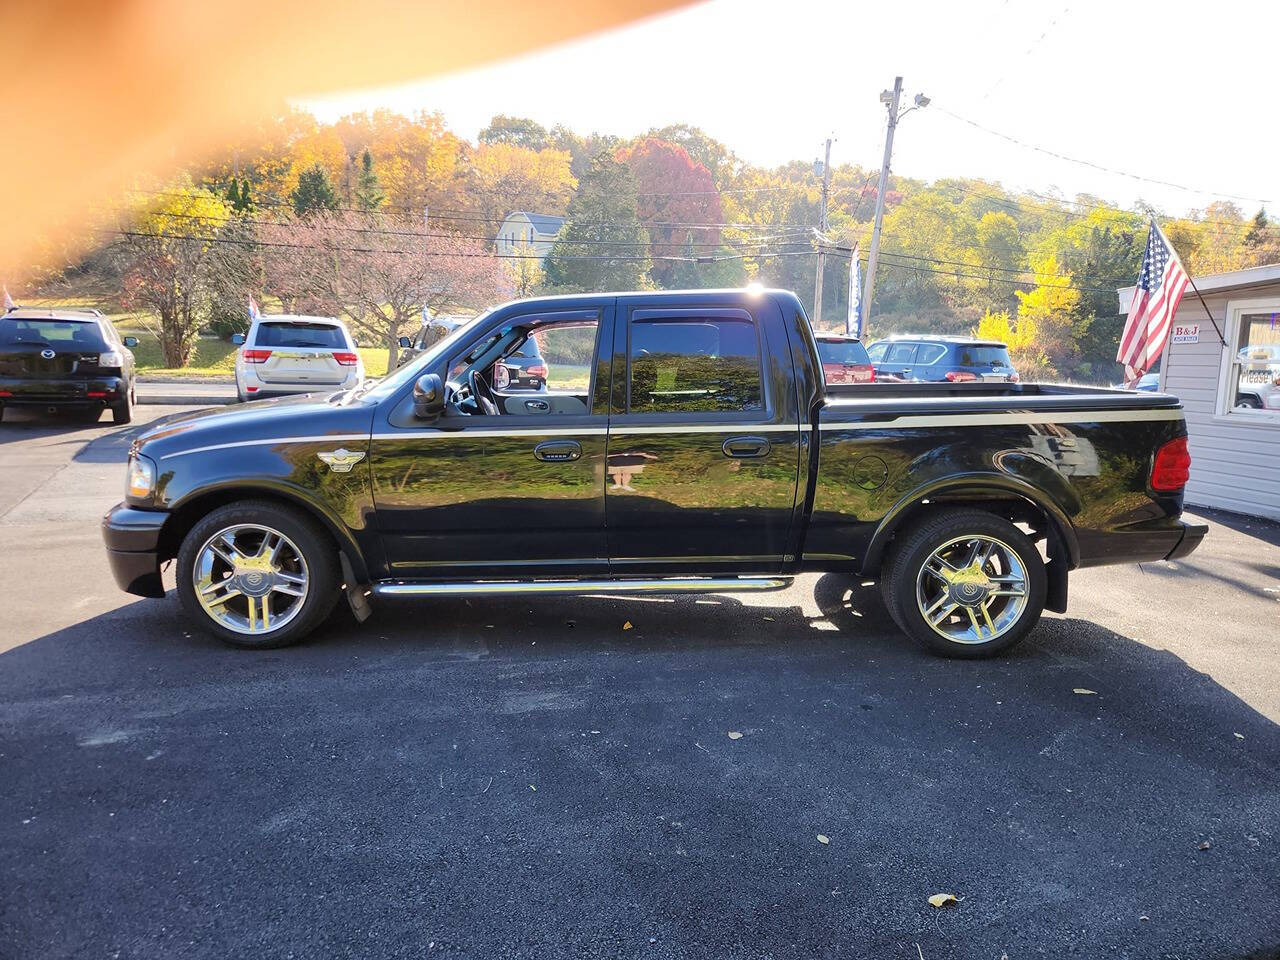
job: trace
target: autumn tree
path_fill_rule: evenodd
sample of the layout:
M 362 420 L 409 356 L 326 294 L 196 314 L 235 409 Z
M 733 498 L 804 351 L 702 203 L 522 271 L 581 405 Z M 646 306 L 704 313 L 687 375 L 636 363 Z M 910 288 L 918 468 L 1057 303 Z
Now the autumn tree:
M 627 166 L 608 153 L 600 153 L 580 180 L 576 191 L 568 206 L 567 219 L 544 265 L 548 285 L 586 291 L 641 289 L 646 285 L 649 263 L 646 251 L 648 236 L 638 216 L 635 177 Z
M 466 174 L 467 198 L 465 208 L 494 228 L 512 211 L 521 210 L 554 215 L 564 215 L 577 181 L 570 170 L 570 156 L 567 152 L 551 149 L 539 151 L 506 143 L 480 144 L 470 156 Z
M 696 249 L 711 250 L 719 245 L 722 214 L 719 193 L 706 167 L 692 159 L 684 147 L 662 140 L 647 137 L 631 148 L 620 152 L 618 157 L 633 171 L 638 189 L 637 212 L 650 237 L 650 253 L 655 259 L 650 271 L 653 280 L 660 286 L 671 287 L 675 277 L 675 262 L 658 258 L 678 256 L 692 233 L 692 244 Z
M 344 316 L 364 338 L 379 340 L 387 345 L 389 367 L 395 367 L 399 337 L 418 321 L 424 308 L 434 312 L 462 307 L 483 308 L 508 295 L 511 287 L 491 247 L 481 241 L 422 233 L 411 223 L 374 215 L 348 212 L 322 213 L 292 223 L 263 225 L 268 262 L 268 283 L 273 291 L 295 309 Z
M 156 202 L 138 214 L 122 233 L 116 252 L 122 275 L 122 303 L 129 307 L 141 306 L 155 313 L 159 324 L 152 328 L 160 343 L 167 368 L 182 368 L 190 362 L 198 332 L 221 272 L 235 259 L 234 254 L 242 240 L 229 232 L 240 227 L 227 203 L 213 192 L 186 183 L 157 194 Z

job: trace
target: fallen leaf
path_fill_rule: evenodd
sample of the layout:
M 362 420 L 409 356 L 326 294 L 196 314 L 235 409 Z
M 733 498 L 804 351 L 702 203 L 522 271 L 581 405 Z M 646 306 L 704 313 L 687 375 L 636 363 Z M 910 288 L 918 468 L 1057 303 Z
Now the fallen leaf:
M 770 622 L 774 622 L 775 618 L 767 616 L 766 615 L 763 619 L 766 621 Z
M 737 740 L 743 738 L 743 733 L 736 731 L 728 731 L 728 737 L 732 740 Z
M 1150 920 L 1149 916 L 1145 915 L 1141 915 L 1138 919 L 1142 922 L 1146 922 Z
M 1235 732 L 1234 735 L 1235 738 L 1243 740 L 1245 739 L 1244 735 L 1238 732 Z
M 939 893 L 929 897 L 928 901 L 934 908 L 940 908 L 954 904 L 958 902 L 958 898 L 953 894 L 949 893 Z
M 537 787 L 531 784 L 530 785 L 530 789 L 535 792 L 537 791 Z
M 625 621 L 622 628 L 624 631 L 633 629 L 633 624 L 629 621 Z
M 1096 695 L 1096 691 L 1090 689 L 1084 688 L 1073 688 L 1073 693 L 1081 695 Z
M 820 834 L 817 834 L 817 840 L 824 845 L 829 844 L 830 841 L 828 836 Z
M 1211 848 L 1211 841 L 1204 841 L 1199 844 L 1199 850 L 1207 850 Z

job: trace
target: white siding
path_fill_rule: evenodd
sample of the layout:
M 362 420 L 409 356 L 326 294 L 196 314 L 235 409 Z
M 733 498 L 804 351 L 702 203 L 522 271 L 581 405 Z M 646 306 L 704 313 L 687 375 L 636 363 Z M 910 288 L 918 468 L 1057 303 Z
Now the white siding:
M 1223 348 L 1197 297 L 1189 289 L 1181 304 L 1174 322 L 1201 326 L 1198 344 L 1170 344 L 1162 389 L 1181 398 L 1186 414 L 1192 463 L 1191 475 L 1186 492 L 1187 504 L 1225 509 L 1242 514 L 1280 519 L 1280 422 L 1249 422 L 1242 417 L 1216 415 L 1220 370 L 1223 360 Z M 1280 283 L 1271 283 L 1205 294 L 1205 303 L 1225 336 L 1228 302 L 1274 296 L 1280 299 Z

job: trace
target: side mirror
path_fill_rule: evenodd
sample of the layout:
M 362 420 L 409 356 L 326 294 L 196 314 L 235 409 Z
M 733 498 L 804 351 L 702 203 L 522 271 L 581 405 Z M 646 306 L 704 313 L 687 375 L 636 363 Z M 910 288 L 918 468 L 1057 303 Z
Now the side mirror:
M 241 334 L 233 334 L 231 338 L 231 343 L 236 346 L 239 346 L 244 344 L 246 340 L 245 335 Z
M 137 346 L 139 342 L 138 338 L 135 336 L 125 336 L 122 341 L 123 345 L 128 348 L 132 348 Z
M 420 419 L 435 419 L 443 412 L 445 403 L 444 387 L 439 374 L 430 373 L 422 375 L 415 383 L 413 390 L 414 416 Z
M 398 346 L 403 349 L 407 349 L 412 348 L 413 344 L 410 338 L 406 336 L 402 336 L 398 338 Z

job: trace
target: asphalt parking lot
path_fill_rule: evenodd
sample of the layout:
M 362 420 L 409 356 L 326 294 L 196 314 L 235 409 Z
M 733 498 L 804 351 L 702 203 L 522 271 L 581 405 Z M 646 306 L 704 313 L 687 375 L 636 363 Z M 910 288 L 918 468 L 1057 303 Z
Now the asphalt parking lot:
M 8 415 L 0 432 L 0 958 L 654 957 L 779 958 L 1278 957 L 1280 920 L 1280 527 L 1215 514 L 1204 547 L 1185 561 L 1083 571 L 1073 576 L 1070 614 L 1047 616 L 1032 638 L 1003 660 L 969 663 L 934 660 L 894 633 L 872 590 L 840 576 L 806 576 L 781 594 L 672 600 L 518 599 L 385 605 L 360 629 L 343 610 L 307 646 L 262 654 L 230 650 L 189 627 L 173 598 L 143 601 L 116 591 L 100 545 L 97 520 L 120 497 L 129 429 Z M 946 891 L 960 902 L 935 910 L 926 898 Z M 147 405 L 143 421 L 175 411 Z

